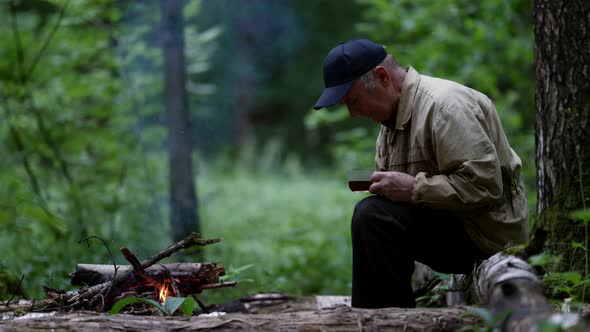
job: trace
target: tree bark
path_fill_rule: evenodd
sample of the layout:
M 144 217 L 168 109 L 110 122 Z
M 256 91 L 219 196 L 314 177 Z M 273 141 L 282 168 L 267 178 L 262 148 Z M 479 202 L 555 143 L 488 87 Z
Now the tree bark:
M 192 137 L 190 127 L 186 88 L 186 71 L 184 49 L 183 0 L 162 0 L 163 51 L 164 57 L 164 94 L 168 133 L 169 155 L 169 173 L 170 207 L 173 241 L 179 241 L 188 233 L 200 231 L 200 222 L 197 211 L 197 198 L 193 179 L 192 150 Z
M 551 253 L 568 257 L 557 270 L 582 270 L 587 263 L 584 250 L 572 250 L 572 240 L 581 243 L 588 249 L 586 232 L 582 223 L 571 222 L 570 212 L 577 209 L 586 208 L 586 197 L 590 196 L 590 31 L 590 2 L 586 0 L 534 0 L 534 18 L 536 82 L 536 150 L 538 195 L 536 234 L 546 232 L 547 236 L 545 247 Z

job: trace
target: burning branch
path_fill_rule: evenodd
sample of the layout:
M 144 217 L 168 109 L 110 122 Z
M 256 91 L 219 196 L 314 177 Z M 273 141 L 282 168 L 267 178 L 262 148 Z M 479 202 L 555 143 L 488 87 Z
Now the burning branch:
M 136 274 L 145 281 L 147 285 L 152 285 L 159 289 L 165 286 L 155 279 L 150 277 L 146 272 L 137 258 L 128 248 L 122 247 L 120 250 L 123 254 L 126 259 L 131 263 Z
M 175 278 L 172 275 L 170 271 L 165 265 L 161 264 L 160 265 L 162 268 L 166 277 L 170 280 L 170 285 L 176 297 L 182 297 L 182 295 L 179 289 L 178 288 Z

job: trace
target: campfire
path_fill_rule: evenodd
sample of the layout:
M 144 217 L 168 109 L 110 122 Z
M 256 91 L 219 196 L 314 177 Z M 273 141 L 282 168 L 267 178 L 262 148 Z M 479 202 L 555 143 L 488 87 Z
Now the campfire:
M 182 249 L 194 246 L 203 246 L 219 242 L 222 239 L 213 239 L 207 240 L 199 239 L 198 234 L 192 233 L 183 240 L 173 244 L 156 255 L 140 262 L 136 256 L 127 248 L 123 247 L 119 250 L 131 265 L 97 264 L 78 264 L 75 271 L 68 275 L 73 285 L 81 286 L 80 290 L 74 291 L 63 291 L 44 287 L 48 299 L 32 303 L 22 308 L 32 311 L 69 310 L 85 310 L 108 311 L 117 302 L 130 297 L 158 301 L 162 304 L 166 303 L 167 297 L 173 296 L 177 298 L 192 297 L 199 305 L 203 312 L 208 312 L 208 307 L 195 296 L 207 289 L 230 287 L 236 286 L 236 282 L 225 282 L 221 280 L 221 276 L 225 275 L 225 269 L 221 264 L 204 262 L 157 264 L 163 259 Z M 18 305 L 12 305 L 13 310 Z
M 161 285 L 158 292 L 158 296 L 161 303 L 165 303 L 166 299 L 167 299 L 169 291 L 168 284 L 166 281 L 165 283 Z

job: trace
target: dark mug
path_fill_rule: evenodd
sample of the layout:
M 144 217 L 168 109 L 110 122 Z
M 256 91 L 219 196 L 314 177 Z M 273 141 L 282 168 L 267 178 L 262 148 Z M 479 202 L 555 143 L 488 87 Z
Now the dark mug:
M 354 171 L 349 171 L 347 175 L 348 183 L 350 190 L 354 192 L 364 192 L 368 191 L 372 183 L 371 181 L 371 177 L 374 171 L 362 170 L 352 170 Z

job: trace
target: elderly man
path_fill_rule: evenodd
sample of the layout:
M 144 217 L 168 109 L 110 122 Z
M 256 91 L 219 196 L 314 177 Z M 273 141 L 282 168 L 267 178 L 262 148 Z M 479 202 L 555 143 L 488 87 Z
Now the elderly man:
M 330 51 L 323 63 L 325 89 L 313 108 L 318 109 L 338 104 L 346 104 L 351 116 L 365 116 L 382 125 L 376 144 L 375 171 L 372 175 L 369 191 L 374 194 L 360 201 L 355 208 L 352 221 L 353 272 L 352 280 L 352 306 L 367 308 L 400 307 L 415 307 L 411 284 L 415 261 L 419 261 L 442 273 L 470 273 L 476 264 L 507 246 L 523 243 L 527 238 L 528 211 L 526 194 L 521 178 L 521 160 L 509 145 L 492 101 L 482 93 L 454 82 L 422 75 L 411 67 L 404 70 L 382 46 L 365 39 L 354 39 L 340 44 Z

